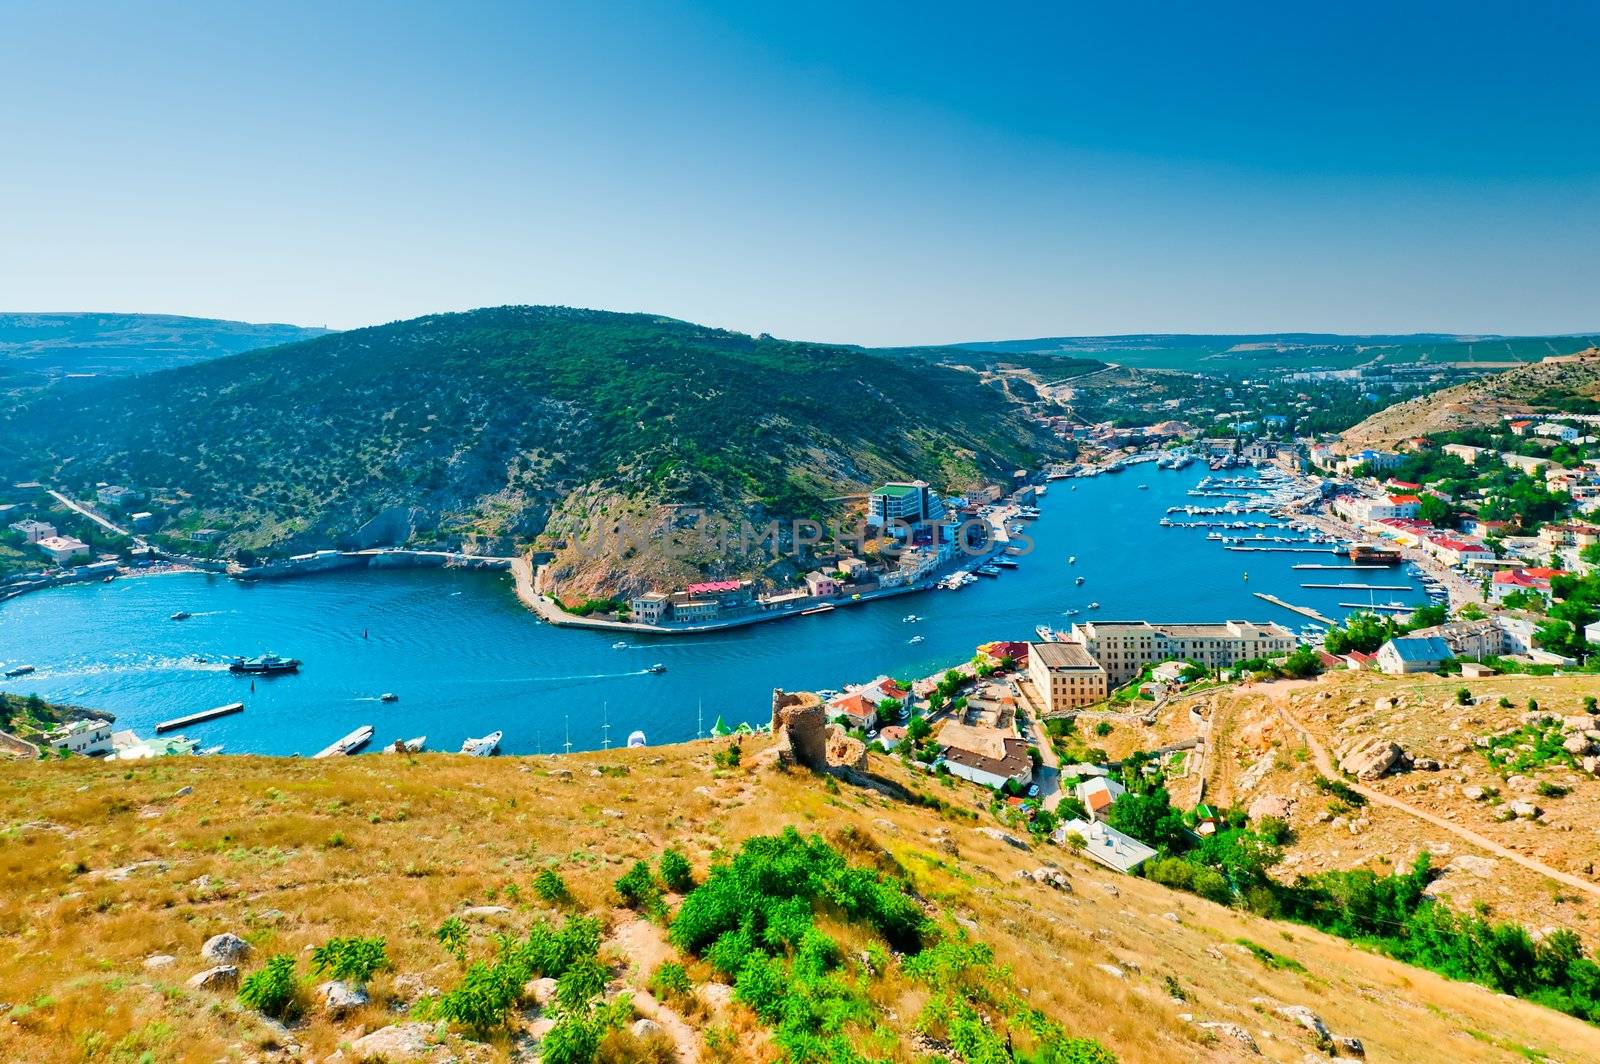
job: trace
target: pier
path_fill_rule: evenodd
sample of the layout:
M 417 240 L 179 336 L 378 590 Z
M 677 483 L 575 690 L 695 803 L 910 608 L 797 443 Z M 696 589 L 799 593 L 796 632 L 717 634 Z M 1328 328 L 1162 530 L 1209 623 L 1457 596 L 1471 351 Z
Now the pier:
M 1383 570 L 1390 567 L 1385 566 L 1366 564 L 1337 564 L 1315 563 L 1297 563 L 1291 567 L 1296 570 L 1350 571 L 1361 570 Z
M 1313 609 L 1289 603 L 1272 594 L 1260 592 L 1252 592 L 1255 596 L 1265 601 L 1303 616 L 1329 627 L 1335 626 L 1336 622 L 1324 616 Z
M 1397 585 L 1393 584 L 1342 583 L 1302 583 L 1301 588 L 1308 589 L 1363 590 L 1372 591 L 1410 591 L 1414 590 L 1412 586 L 1408 584 Z
M 373 727 L 369 725 L 363 725 L 339 740 L 325 748 L 313 756 L 318 759 L 353 754 L 365 746 L 371 739 L 374 733 Z
M 1226 545 L 1223 549 L 1231 551 L 1261 552 L 1338 554 L 1343 553 L 1336 545 L 1304 546 L 1268 546 Z
M 155 725 L 155 733 L 161 733 L 186 727 L 191 725 L 242 712 L 245 707 L 243 702 L 234 702 L 184 716 L 160 722 Z
M 1421 607 L 1412 605 L 1382 604 L 1370 604 L 1343 602 L 1338 604 L 1344 608 L 1372 611 L 1384 611 L 1398 613 L 1411 613 Z

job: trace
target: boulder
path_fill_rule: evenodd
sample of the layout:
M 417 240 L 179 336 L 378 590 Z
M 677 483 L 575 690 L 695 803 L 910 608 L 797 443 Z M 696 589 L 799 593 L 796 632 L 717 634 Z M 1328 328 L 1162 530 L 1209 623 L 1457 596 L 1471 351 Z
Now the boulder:
M 240 937 L 231 933 L 222 933 L 209 938 L 201 948 L 201 956 L 215 965 L 227 965 L 247 957 L 252 951 L 252 947 Z
M 1237 1024 L 1224 1021 L 1201 1021 L 1196 1023 L 1197 1027 L 1224 1035 L 1237 1041 L 1251 1052 L 1260 1054 L 1259 1047 L 1248 1030 Z
M 434 1043 L 434 1027 L 421 1023 L 403 1023 L 384 1027 L 350 1043 L 348 1057 L 354 1061 L 382 1060 L 394 1064 L 410 1061 L 430 1061 L 448 1052 L 445 1047 Z
M 995 828 L 984 827 L 975 829 L 979 833 L 1018 849 L 1029 850 L 1028 844 L 1021 839 Z
M 555 1000 L 557 988 L 557 981 L 552 978 L 538 978 L 527 983 L 524 990 L 525 994 L 539 1005 L 544 1006 Z
M 198 973 L 187 980 L 186 984 L 190 989 L 201 990 L 231 990 L 238 985 L 238 968 L 233 965 L 218 965 Z
M 1354 775 L 1361 780 L 1376 780 L 1384 775 L 1401 760 L 1404 752 L 1400 746 L 1388 740 L 1377 737 L 1369 737 L 1357 741 L 1343 755 L 1338 766 L 1341 771 Z
M 1352 1036 L 1341 1036 L 1334 1039 L 1336 1048 L 1353 1057 L 1365 1057 L 1364 1045 L 1360 1039 Z
M 193 794 L 193 787 L 188 785 L 179 788 L 175 793 L 174 796 L 179 798 L 189 796 Z
M 505 915 L 509 915 L 511 911 L 508 907 L 496 905 L 481 905 L 469 907 L 463 910 L 462 916 L 468 919 L 477 920 L 484 920 Z
M 173 966 L 176 962 L 176 958 L 170 955 L 162 954 L 157 954 L 146 958 L 143 962 L 143 967 L 149 970 L 157 970 L 167 968 Z
M 1485 791 L 1483 787 L 1475 785 L 1470 785 L 1462 788 L 1461 794 L 1470 801 L 1481 801 L 1485 796 Z
M 1323 1043 L 1331 1042 L 1332 1035 L 1320 1017 L 1306 1006 L 1292 1005 L 1277 1008 L 1277 1014 L 1304 1027 Z
M 1250 821 L 1258 821 L 1267 817 L 1271 817 L 1286 821 L 1290 819 L 1295 800 L 1275 795 L 1262 795 L 1251 803 L 1247 811 Z
M 1570 735 L 1563 742 L 1563 749 L 1569 754 L 1579 757 L 1594 753 L 1594 743 L 1584 735 Z
M 708 982 L 695 988 L 696 997 L 705 1005 L 712 1010 L 726 1008 L 733 1001 L 733 988 L 726 984 L 718 982 Z
M 354 1009 L 367 1005 L 370 999 L 364 987 L 340 981 L 330 981 L 317 986 L 317 995 L 324 1009 L 330 1016 L 337 1018 Z
M 638 1038 L 644 1038 L 663 1032 L 661 1026 L 651 1019 L 641 1018 L 634 1022 L 631 1029 L 634 1036 Z
M 1525 819 L 1537 819 L 1542 813 L 1542 809 L 1532 802 L 1526 801 L 1515 801 L 1510 803 L 1507 808 L 1514 817 Z

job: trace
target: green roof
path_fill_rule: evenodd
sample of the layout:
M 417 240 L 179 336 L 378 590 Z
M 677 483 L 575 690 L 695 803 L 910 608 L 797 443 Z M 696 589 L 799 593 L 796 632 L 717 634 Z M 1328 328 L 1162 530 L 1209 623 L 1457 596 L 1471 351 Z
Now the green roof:
M 871 494 L 895 497 L 904 497 L 916 493 L 918 489 L 910 485 L 890 484 L 876 490 Z

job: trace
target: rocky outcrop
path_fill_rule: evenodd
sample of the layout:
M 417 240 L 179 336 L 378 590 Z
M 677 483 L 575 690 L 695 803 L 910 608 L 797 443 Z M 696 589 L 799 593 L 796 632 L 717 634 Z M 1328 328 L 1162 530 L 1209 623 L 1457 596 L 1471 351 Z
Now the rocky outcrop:
M 246 957 L 252 952 L 252 947 L 240 937 L 231 933 L 225 933 L 212 936 L 202 947 L 200 956 L 216 965 L 228 965 Z
M 1249 819 L 1256 822 L 1269 817 L 1285 821 L 1290 819 L 1295 803 L 1293 799 L 1271 794 L 1258 796 L 1250 805 L 1246 813 Z
M 231 990 L 237 986 L 239 973 L 235 965 L 219 965 L 198 973 L 187 980 L 186 984 L 190 989 L 201 990 Z
M 329 981 L 318 986 L 317 993 L 324 1009 L 330 1016 L 337 1018 L 352 1010 L 366 1005 L 369 1001 L 369 996 L 363 987 L 339 981 Z
M 1404 755 L 1403 749 L 1391 741 L 1377 737 L 1366 737 L 1355 741 L 1341 756 L 1338 766 L 1340 771 L 1354 775 L 1360 780 L 1369 781 L 1379 779 L 1400 763 Z
M 422 1023 L 403 1023 L 385 1027 L 357 1039 L 348 1046 L 348 1050 L 335 1054 L 334 1060 L 355 1062 L 382 1061 L 398 1064 L 411 1061 L 433 1061 L 450 1056 L 447 1048 L 435 1042 L 435 1027 Z

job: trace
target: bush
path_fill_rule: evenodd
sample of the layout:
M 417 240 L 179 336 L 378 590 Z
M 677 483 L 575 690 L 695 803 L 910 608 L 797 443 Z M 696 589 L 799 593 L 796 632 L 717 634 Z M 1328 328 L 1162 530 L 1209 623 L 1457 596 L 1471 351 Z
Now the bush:
M 573 899 L 563 878 L 554 869 L 546 868 L 539 871 L 534 877 L 533 886 L 536 895 L 548 904 L 559 905 L 568 903 Z
M 626 873 L 615 881 L 615 889 L 625 905 L 635 909 L 643 909 L 659 898 L 659 890 L 653 878 L 650 867 L 645 861 L 639 860 Z
M 287 1018 L 296 1011 L 298 981 L 295 971 L 296 963 L 294 957 L 288 954 L 278 954 L 268 959 L 262 967 L 245 978 L 238 992 L 238 1000 L 246 1006 L 278 1019 Z
M 435 939 L 462 964 L 465 960 L 466 944 L 468 932 L 465 924 L 457 917 L 452 916 L 446 919 L 435 932 Z
M 317 974 L 327 973 L 332 979 L 359 984 L 367 983 L 375 972 L 387 966 L 385 939 L 377 937 L 367 938 L 350 937 L 332 939 L 314 950 L 311 958 Z
M 685 894 L 695 886 L 691 866 L 687 858 L 679 851 L 669 848 L 662 853 L 658 863 L 659 873 L 668 890 L 678 894 Z
M 674 998 L 687 995 L 692 992 L 692 984 L 683 966 L 677 962 L 666 961 L 659 964 L 650 977 L 647 986 L 651 994 L 662 1001 L 670 1001 Z
M 1470 705 L 1472 702 L 1472 695 L 1470 690 L 1465 687 L 1457 689 L 1456 696 L 1456 700 L 1459 705 Z

